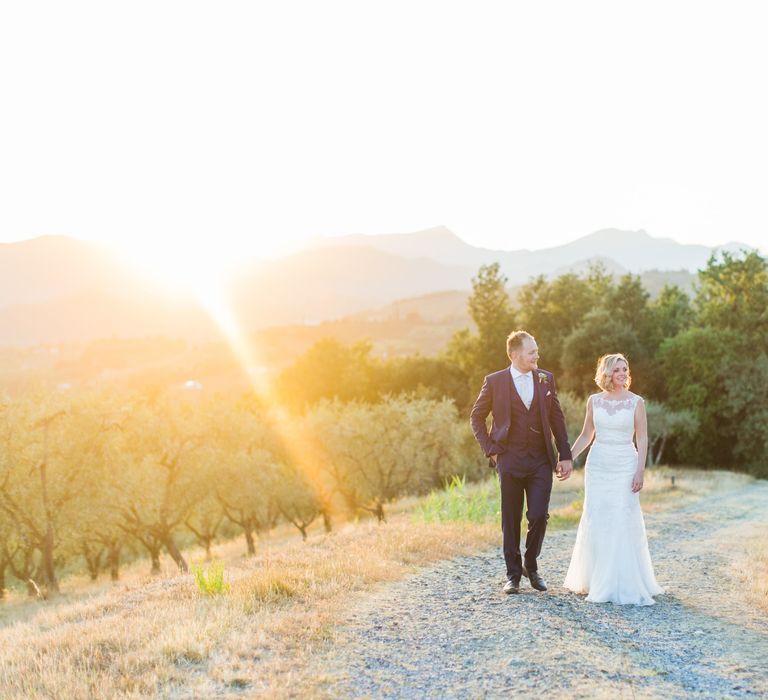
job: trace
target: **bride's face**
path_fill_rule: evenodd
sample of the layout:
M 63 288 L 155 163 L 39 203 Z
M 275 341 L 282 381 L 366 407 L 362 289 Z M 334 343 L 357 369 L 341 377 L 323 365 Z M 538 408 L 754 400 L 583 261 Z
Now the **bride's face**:
M 625 387 L 629 374 L 629 369 L 627 363 L 619 361 L 613 369 L 612 376 L 612 384 L 614 390 L 621 390 Z

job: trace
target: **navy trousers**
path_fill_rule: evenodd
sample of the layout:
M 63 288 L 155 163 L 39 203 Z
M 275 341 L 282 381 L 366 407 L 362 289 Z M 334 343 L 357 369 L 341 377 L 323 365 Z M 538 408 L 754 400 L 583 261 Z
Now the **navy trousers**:
M 500 482 L 501 500 L 501 520 L 503 536 L 503 550 L 508 578 L 521 576 L 523 558 L 520 550 L 521 524 L 524 496 L 526 505 L 526 516 L 528 524 L 524 560 L 527 571 L 537 571 L 537 558 L 540 554 L 549 516 L 548 511 L 553 481 L 553 471 L 549 461 L 543 461 L 531 470 L 520 472 L 503 463 L 503 453 L 497 467 Z

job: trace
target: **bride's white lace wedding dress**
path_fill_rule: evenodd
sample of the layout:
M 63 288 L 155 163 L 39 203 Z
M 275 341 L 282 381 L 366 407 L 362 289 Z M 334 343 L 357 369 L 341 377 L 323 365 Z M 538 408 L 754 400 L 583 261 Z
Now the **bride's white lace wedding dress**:
M 653 596 L 664 592 L 656 581 L 649 552 L 644 521 L 639 502 L 639 493 L 633 493 L 631 487 L 637 464 L 637 452 L 633 443 L 635 410 L 639 396 L 632 394 L 623 401 L 609 400 L 600 395 L 591 396 L 595 435 L 586 463 L 584 506 L 564 587 L 578 593 L 587 593 L 587 601 L 623 604 L 654 605 Z

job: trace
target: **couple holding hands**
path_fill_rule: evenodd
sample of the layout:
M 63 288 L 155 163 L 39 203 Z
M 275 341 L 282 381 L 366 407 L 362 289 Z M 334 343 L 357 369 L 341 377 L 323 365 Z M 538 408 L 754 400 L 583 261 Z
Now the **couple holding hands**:
M 574 459 L 591 444 L 585 468 L 585 491 L 583 511 L 564 587 L 575 592 L 587 594 L 586 601 L 623 604 L 652 605 L 654 596 L 663 592 L 654 575 L 639 498 L 647 452 L 647 425 L 643 398 L 629 391 L 631 381 L 627 359 L 621 354 L 605 355 L 598 360 L 595 381 L 600 391 L 588 398 L 583 430 L 570 448 L 564 416 L 558 399 L 553 374 L 538 368 L 538 345 L 531 334 L 517 330 L 507 337 L 507 353 L 512 365 L 487 376 L 471 412 L 471 425 L 476 438 L 500 480 L 503 550 L 506 567 L 505 593 L 518 593 L 523 575 L 536 590 L 548 590 L 537 565 L 546 529 L 553 474 L 561 481 L 570 478 Z M 522 508 L 525 499 L 528 526 L 523 557 L 520 550 Z M 493 422 L 489 433 L 486 420 L 490 413 Z M 558 455 L 551 441 L 553 435 Z

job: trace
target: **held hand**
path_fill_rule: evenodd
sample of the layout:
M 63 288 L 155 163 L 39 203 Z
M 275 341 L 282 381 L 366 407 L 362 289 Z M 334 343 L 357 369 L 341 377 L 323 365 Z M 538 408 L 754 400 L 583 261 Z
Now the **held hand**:
M 555 474 L 560 481 L 564 481 L 568 479 L 572 472 L 573 468 L 573 464 L 572 460 L 563 460 L 559 461 L 555 470 Z
M 644 472 L 643 470 L 637 470 L 633 478 L 632 485 L 632 492 L 637 493 L 643 488 Z

